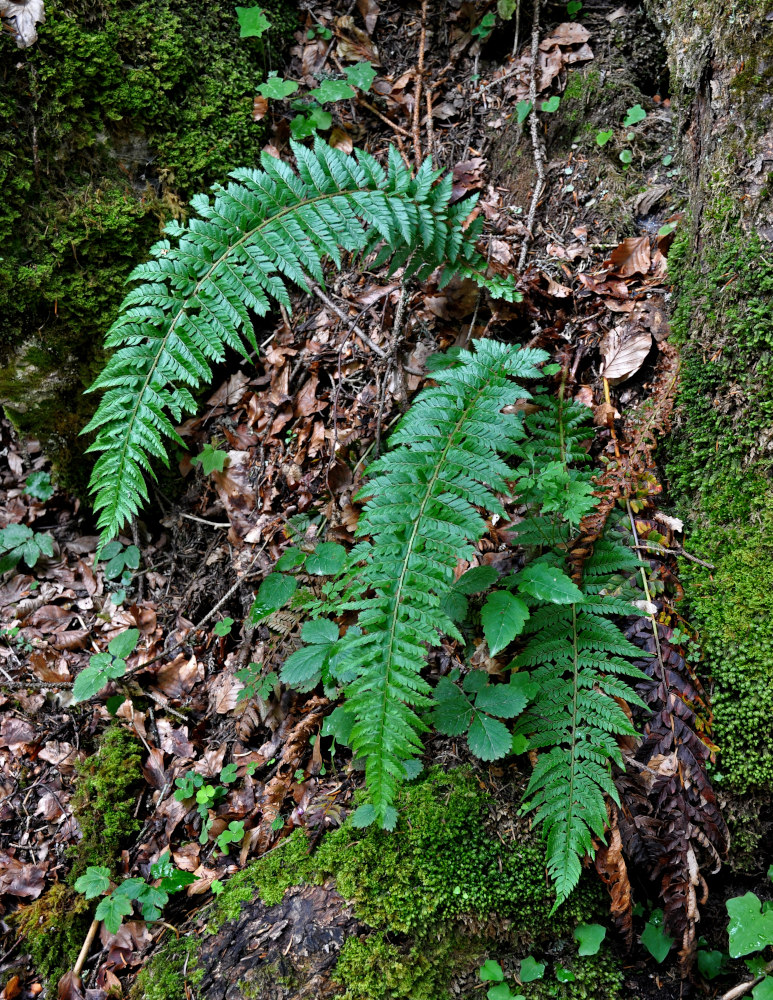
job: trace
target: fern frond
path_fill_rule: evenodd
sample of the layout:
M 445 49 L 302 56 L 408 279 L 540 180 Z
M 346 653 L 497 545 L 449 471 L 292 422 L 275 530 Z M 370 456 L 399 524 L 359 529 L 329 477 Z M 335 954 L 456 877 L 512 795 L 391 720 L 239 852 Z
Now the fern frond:
M 375 819 L 386 828 L 395 826 L 394 802 L 399 784 L 405 775 L 404 761 L 421 750 L 420 733 L 426 728 L 417 712 L 430 704 L 430 688 L 420 674 L 426 660 L 426 646 L 438 645 L 442 633 L 460 638 L 457 628 L 442 609 L 442 600 L 452 586 L 457 560 L 469 558 L 486 525 L 476 506 L 495 513 L 503 511 L 495 493 L 507 493 L 510 470 L 499 454 L 509 452 L 522 437 L 520 414 L 502 414 L 503 407 L 530 394 L 511 380 L 539 377 L 535 365 L 548 357 L 542 351 L 518 350 L 487 340 L 477 342 L 475 352 L 461 351 L 460 364 L 434 374 L 436 385 L 421 392 L 389 440 L 394 449 L 371 465 L 360 497 L 369 497 L 359 520 L 357 535 L 371 537 L 366 559 L 341 610 L 358 610 L 358 625 L 365 631 L 348 645 L 348 660 L 356 665 L 357 677 L 346 689 L 347 707 L 356 717 L 350 743 L 356 756 L 365 757 L 369 804 L 360 811 L 359 822 Z
M 323 261 L 329 257 L 340 270 L 342 251 L 367 254 L 381 247 L 376 263 L 390 262 L 390 274 L 404 264 L 407 275 L 425 276 L 442 265 L 444 282 L 455 275 L 470 276 L 497 296 L 516 297 L 512 280 L 486 277 L 486 262 L 475 246 L 477 226 L 462 229 L 472 202 L 450 205 L 451 181 L 425 161 L 413 177 L 397 152 L 390 150 L 388 171 L 360 149 L 351 157 L 317 139 L 313 150 L 291 142 L 297 170 L 264 152 L 260 170 L 234 170 L 230 184 L 214 187 L 214 200 L 199 194 L 190 203 L 197 214 L 184 226 L 172 222 L 166 229 L 168 237 L 152 248 L 152 260 L 135 268 L 128 279 L 137 283 L 122 302 L 120 314 L 106 336 L 106 347 L 118 349 L 90 390 L 106 390 L 94 417 L 83 432 L 98 432 L 90 451 L 100 452 L 91 479 L 103 542 L 114 536 L 147 499 L 146 477 L 152 476 L 151 458 L 167 462 L 166 441 L 181 443 L 173 426 L 196 407 L 190 390 L 211 379 L 211 363 L 222 361 L 226 347 L 247 355 L 248 346 L 257 350 L 250 314 L 265 315 L 274 301 L 290 308 L 287 282 L 308 291 L 307 276 L 323 282 Z
M 642 655 L 640 650 L 627 641 L 620 630 L 602 615 L 620 613 L 622 602 L 611 599 L 607 609 L 600 597 L 589 595 L 586 603 L 546 607 L 533 613 L 526 628 L 533 634 L 513 665 L 517 667 L 538 664 L 531 676 L 539 687 L 539 698 L 517 723 L 517 731 L 528 733 L 530 748 L 552 748 L 539 757 L 525 794 L 536 811 L 535 822 L 543 824 L 546 833 L 548 870 L 555 884 L 558 906 L 568 897 L 579 879 L 582 857 L 594 853 L 592 837 L 603 838 L 607 815 L 606 796 L 619 801 L 610 770 L 611 763 L 623 764 L 616 737 L 636 734 L 627 715 L 615 699 L 620 698 L 635 704 L 644 704 L 627 684 L 617 679 L 616 673 L 640 680 L 644 675 L 625 658 Z

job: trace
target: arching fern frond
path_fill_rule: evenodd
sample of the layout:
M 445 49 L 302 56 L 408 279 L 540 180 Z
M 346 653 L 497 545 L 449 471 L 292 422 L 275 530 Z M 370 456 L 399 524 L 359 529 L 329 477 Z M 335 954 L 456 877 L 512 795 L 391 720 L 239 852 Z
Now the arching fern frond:
M 398 786 L 405 777 L 405 760 L 420 751 L 420 733 L 426 728 L 417 712 L 430 704 L 430 688 L 420 674 L 426 660 L 426 646 L 438 645 L 442 633 L 460 638 L 457 628 L 442 610 L 442 600 L 452 585 L 458 560 L 471 558 L 474 543 L 487 529 L 478 509 L 504 514 L 495 493 L 507 493 L 511 471 L 499 455 L 510 451 L 522 435 L 520 414 L 502 413 L 503 407 L 530 394 L 511 379 L 538 377 L 536 366 L 548 356 L 538 350 L 519 350 L 486 339 L 477 343 L 475 352 L 461 351 L 458 365 L 433 374 L 438 385 L 422 391 L 389 440 L 394 449 L 368 468 L 368 482 L 359 495 L 368 497 L 356 532 L 371 539 L 354 550 L 365 562 L 340 610 L 357 610 L 362 634 L 347 641 L 347 658 L 358 674 L 346 690 L 347 708 L 356 718 L 349 742 L 356 756 L 365 757 L 369 803 L 358 810 L 355 821 L 363 825 L 376 819 L 383 827 L 393 828 L 396 818 L 394 803 Z
M 106 391 L 94 416 L 83 432 L 98 432 L 90 451 L 100 452 L 91 479 L 103 542 L 113 537 L 148 497 L 145 476 L 152 475 L 152 458 L 167 461 L 166 440 L 182 443 L 173 426 L 196 407 L 190 390 L 211 378 L 211 364 L 223 360 L 226 346 L 246 354 L 247 344 L 257 349 L 250 314 L 265 315 L 274 301 L 290 307 L 287 281 L 307 290 L 307 275 L 321 282 L 325 257 L 342 267 L 341 250 L 365 254 L 378 250 L 376 265 L 390 262 L 390 273 L 405 266 L 405 276 L 423 278 L 442 264 L 444 283 L 455 275 L 469 276 L 496 295 L 514 299 L 513 281 L 486 277 L 486 261 L 474 247 L 481 223 L 462 228 L 475 199 L 450 205 L 451 177 L 435 170 L 427 159 L 413 177 L 396 150 L 391 148 L 386 172 L 371 155 L 359 150 L 351 157 L 317 139 L 313 150 L 292 142 L 297 172 L 280 160 L 263 153 L 260 170 L 234 170 L 230 184 L 214 188 L 214 200 L 199 194 L 190 203 L 197 214 L 184 226 L 172 222 L 165 229 L 170 238 L 154 245 L 151 260 L 135 269 L 128 278 L 136 284 L 123 301 L 119 316 L 106 335 L 106 348 L 118 349 L 90 389 Z

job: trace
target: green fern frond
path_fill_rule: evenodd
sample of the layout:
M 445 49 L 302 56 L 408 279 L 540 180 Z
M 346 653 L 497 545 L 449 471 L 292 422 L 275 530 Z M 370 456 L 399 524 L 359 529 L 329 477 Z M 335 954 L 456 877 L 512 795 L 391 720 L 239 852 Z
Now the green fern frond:
M 137 283 L 123 300 L 119 317 L 107 333 L 106 347 L 118 349 L 90 389 L 106 393 L 85 432 L 98 432 L 90 451 L 100 452 L 91 479 L 103 542 L 114 536 L 148 498 L 146 478 L 153 475 L 152 458 L 167 462 L 167 440 L 183 444 L 173 427 L 196 408 L 191 391 L 211 378 L 211 364 L 222 361 L 227 347 L 247 355 L 248 346 L 257 350 L 250 314 L 265 315 L 275 301 L 289 308 L 288 282 L 308 291 L 307 275 L 322 283 L 325 258 L 342 268 L 341 250 L 365 255 L 380 249 L 376 264 L 390 262 L 390 273 L 405 265 L 405 276 L 425 277 L 442 265 L 444 283 L 456 275 L 469 276 L 498 296 L 516 298 L 512 280 L 486 276 L 486 262 L 475 246 L 479 225 L 462 228 L 474 201 L 449 205 L 452 179 L 435 170 L 427 159 L 413 177 L 396 150 L 391 148 L 386 172 L 371 155 L 359 150 L 351 157 L 317 139 L 313 150 L 291 142 L 297 170 L 264 152 L 260 170 L 234 170 L 230 184 L 214 187 L 214 200 L 200 194 L 190 201 L 196 215 L 184 226 L 171 222 L 165 230 L 170 239 L 155 244 L 150 261 L 135 268 L 128 279 Z
M 557 893 L 556 907 L 566 899 L 579 879 L 582 856 L 593 853 L 592 837 L 603 839 L 606 817 L 606 796 L 619 800 L 610 772 L 610 763 L 623 764 L 616 737 L 636 733 L 616 697 L 641 706 L 641 700 L 618 675 L 637 680 L 646 676 L 625 657 L 641 656 L 641 650 L 629 643 L 614 624 L 603 617 L 633 609 L 613 598 L 605 609 L 604 600 L 590 594 L 583 603 L 542 608 L 532 614 L 526 629 L 532 636 L 512 665 L 518 667 L 538 665 L 531 675 L 541 692 L 535 704 L 518 720 L 517 731 L 528 734 L 531 749 L 552 748 L 539 757 L 525 794 L 536 811 L 535 822 L 544 824 L 547 843 L 547 866 Z
M 418 713 L 430 704 L 430 688 L 420 673 L 426 661 L 426 646 L 438 645 L 442 633 L 460 638 L 457 628 L 442 609 L 443 598 L 451 588 L 458 560 L 471 558 L 474 544 L 487 527 L 476 507 L 503 514 L 497 493 L 507 493 L 511 470 L 498 455 L 510 452 L 522 435 L 520 414 L 502 414 L 503 407 L 530 394 L 511 380 L 539 377 L 536 364 L 547 359 L 543 351 L 514 349 L 486 339 L 477 343 L 475 352 L 461 351 L 459 365 L 434 374 L 436 385 L 421 392 L 389 440 L 394 449 L 368 468 L 369 479 L 359 496 L 368 497 L 356 533 L 372 538 L 349 598 L 340 609 L 359 611 L 358 624 L 364 631 L 347 646 L 348 661 L 356 665 L 357 677 L 347 688 L 347 708 L 356 718 L 350 741 L 355 755 L 365 758 L 369 804 L 360 810 L 356 822 L 376 821 L 391 829 L 396 819 L 394 804 L 398 786 L 405 776 L 404 761 L 421 750 L 420 733 L 426 728 Z

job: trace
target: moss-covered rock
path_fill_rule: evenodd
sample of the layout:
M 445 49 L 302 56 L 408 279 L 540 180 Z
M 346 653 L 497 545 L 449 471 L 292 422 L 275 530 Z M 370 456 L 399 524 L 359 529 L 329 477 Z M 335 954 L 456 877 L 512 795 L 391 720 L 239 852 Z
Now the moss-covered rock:
M 599 884 L 584 880 L 575 895 L 552 916 L 554 897 L 544 871 L 544 847 L 524 823 L 497 824 L 491 798 L 474 772 L 464 768 L 446 772 L 436 768 L 403 791 L 398 826 L 394 834 L 373 828 L 361 830 L 348 824 L 327 834 L 313 853 L 303 832 L 295 832 L 282 846 L 259 859 L 229 881 L 216 906 L 210 926 L 215 931 L 224 921 L 238 918 L 241 906 L 259 896 L 266 904 L 276 905 L 290 886 L 334 879 L 338 893 L 353 904 L 356 916 L 372 933 L 347 940 L 333 976 L 342 986 L 346 1000 L 382 1000 L 406 997 L 442 1000 L 454 971 L 475 963 L 486 948 L 490 933 L 518 948 L 544 939 L 570 936 L 575 923 L 601 915 L 606 909 Z
M 267 39 L 240 39 L 233 3 L 211 0 L 49 0 L 38 43 L 21 54 L 7 32 L 0 33 L 4 83 L 0 96 L 0 177 L 3 187 L 0 223 L 0 400 L 22 432 L 38 435 L 56 460 L 61 483 L 80 490 L 86 481 L 85 463 L 71 461 L 83 452 L 76 438 L 93 404 L 81 395 L 102 363 L 102 336 L 116 314 L 126 276 L 157 237 L 164 222 L 181 214 L 188 196 L 223 178 L 231 167 L 257 162 L 266 126 L 251 119 L 254 94 L 296 21 L 284 0 L 263 3 L 273 24 Z
M 53 886 L 31 905 L 22 907 L 11 916 L 15 929 L 24 940 L 24 949 L 29 954 L 34 973 L 46 982 L 49 996 L 56 996 L 56 985 L 60 977 L 73 966 L 86 936 L 91 920 L 92 905 L 67 885 L 60 883 Z
M 197 966 L 196 958 L 198 941 L 195 937 L 184 936 L 171 941 L 157 952 L 141 969 L 131 989 L 130 1000 L 181 1000 L 186 997 L 192 1000 L 196 993 L 195 987 L 202 977 L 202 972 Z
M 121 850 L 141 824 L 135 817 L 136 787 L 143 781 L 139 743 L 123 728 L 117 724 L 109 727 L 102 737 L 98 752 L 77 766 L 76 791 L 72 800 L 73 813 L 81 829 L 82 839 L 71 850 L 73 861 L 69 877 L 71 885 L 90 866 L 105 866 L 114 874 Z

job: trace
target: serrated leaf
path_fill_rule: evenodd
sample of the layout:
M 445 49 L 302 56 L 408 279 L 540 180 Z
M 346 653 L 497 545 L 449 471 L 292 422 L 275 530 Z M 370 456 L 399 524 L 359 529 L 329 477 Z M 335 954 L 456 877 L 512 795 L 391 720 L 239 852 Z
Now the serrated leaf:
M 44 502 L 51 498 L 55 492 L 51 482 L 50 474 L 43 471 L 37 471 L 30 474 L 27 478 L 25 484 L 24 491 L 27 495 Z
M 524 601 L 507 591 L 495 591 L 489 595 L 481 611 L 481 618 L 485 637 L 489 646 L 490 655 L 494 656 L 508 645 L 518 635 L 522 632 L 530 612 Z
M 486 761 L 493 761 L 505 756 L 510 752 L 512 737 L 510 730 L 500 721 L 476 710 L 467 735 L 468 745 L 472 753 L 480 759 Z
M 134 650 L 139 640 L 140 633 L 138 629 L 128 629 L 113 638 L 108 645 L 108 650 L 112 656 L 123 659 L 126 659 Z
M 500 718 L 514 718 L 522 713 L 530 700 L 533 685 L 528 685 L 518 679 L 521 675 L 513 674 L 508 684 L 490 684 L 476 695 L 475 708 Z
M 443 677 L 438 682 L 433 693 L 434 705 L 432 716 L 433 724 L 438 731 L 449 736 L 459 736 L 466 732 L 472 719 L 473 709 L 469 700 L 459 687 L 447 678 Z
M 255 625 L 282 607 L 291 599 L 297 588 L 297 580 L 293 577 L 279 573 L 272 573 L 265 578 L 259 588 L 248 617 L 248 625 Z
M 304 552 L 300 549 L 295 547 L 291 547 L 285 550 L 285 551 L 277 562 L 275 567 L 276 571 L 283 572 L 297 568 L 303 565 L 308 557 L 308 553 Z
M 301 637 L 304 642 L 321 645 L 331 645 L 339 640 L 339 628 L 336 623 L 324 618 L 306 621 L 301 629 Z
M 464 595 L 470 596 L 485 591 L 497 581 L 499 574 L 494 567 L 487 565 L 481 565 L 467 570 L 455 583 L 453 589 Z
M 223 473 L 228 455 L 226 451 L 215 449 L 211 443 L 207 443 L 204 447 L 201 453 L 191 460 L 193 464 L 200 464 L 204 474 L 208 475 L 215 471 Z
M 117 934 L 124 917 L 130 915 L 132 911 L 132 905 L 130 900 L 124 896 L 112 894 L 101 900 L 95 913 L 95 918 L 103 922 L 108 933 Z
M 115 660 L 107 653 L 92 655 L 89 665 L 76 676 L 73 686 L 73 703 L 77 703 L 91 698 L 98 694 L 110 680 L 123 676 L 126 670 L 126 662 L 120 658 Z
M 86 900 L 90 900 L 108 891 L 110 887 L 110 871 L 107 867 L 90 866 L 83 875 L 78 878 L 75 883 L 75 887 L 76 891 L 85 895 Z
M 313 689 L 319 682 L 321 678 L 321 672 L 328 654 L 328 647 L 324 645 L 310 645 L 301 647 L 285 660 L 280 673 L 282 682 L 301 692 L 307 692 Z
M 555 604 L 580 603 L 584 600 L 582 592 L 572 580 L 561 570 L 543 563 L 532 563 L 524 568 L 517 576 L 518 589 L 540 600 L 544 600 Z

